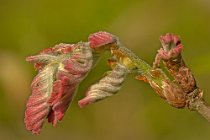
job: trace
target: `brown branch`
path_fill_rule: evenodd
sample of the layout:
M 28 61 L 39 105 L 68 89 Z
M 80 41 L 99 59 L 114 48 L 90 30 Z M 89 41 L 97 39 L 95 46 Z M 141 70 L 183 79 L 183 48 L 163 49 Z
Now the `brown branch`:
M 202 99 L 203 91 L 196 89 L 198 90 L 193 91 L 195 92 L 188 95 L 188 109 L 193 110 L 191 111 L 196 111 L 200 114 L 210 122 L 210 106 L 208 105 L 207 104 L 203 98 Z
M 210 122 L 210 106 L 207 105 L 203 99 L 199 99 L 195 104 L 197 105 L 197 112 L 200 114 Z

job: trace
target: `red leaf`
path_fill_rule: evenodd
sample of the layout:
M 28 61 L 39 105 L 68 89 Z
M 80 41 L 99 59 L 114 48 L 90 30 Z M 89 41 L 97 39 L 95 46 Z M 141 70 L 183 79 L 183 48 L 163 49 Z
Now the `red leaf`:
M 91 34 L 88 39 L 89 39 L 90 47 L 96 49 L 102 46 L 112 43 L 116 42 L 117 38 L 112 35 L 112 34 L 105 32 L 96 32 L 98 33 Z
M 36 134 L 39 134 L 44 121 L 48 114 L 50 110 L 50 105 L 47 103 L 48 99 L 49 98 L 52 91 L 53 75 L 54 77 L 55 71 L 55 66 L 47 66 L 49 67 L 45 67 L 34 79 L 31 85 L 32 89 L 32 95 L 30 96 L 26 106 L 25 116 L 25 120 L 26 128 Z
M 26 128 L 36 134 L 39 134 L 45 119 L 47 118 L 49 122 L 55 126 L 59 120 L 61 121 L 73 98 L 75 90 L 79 84 L 85 77 L 92 67 L 92 63 L 93 61 L 91 49 L 84 43 L 80 43 L 75 45 L 67 44 L 60 44 L 52 48 L 44 50 L 40 55 L 28 57 L 27 60 L 35 64 L 39 70 L 38 75 L 34 79 L 31 85 L 32 90 L 32 94 L 29 98 L 26 106 L 25 117 L 25 122 Z M 72 51 L 71 53 L 68 51 Z

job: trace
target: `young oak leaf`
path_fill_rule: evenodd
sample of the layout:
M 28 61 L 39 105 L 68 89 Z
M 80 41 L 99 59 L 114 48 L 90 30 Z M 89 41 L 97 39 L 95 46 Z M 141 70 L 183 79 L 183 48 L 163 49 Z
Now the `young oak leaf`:
M 160 41 L 162 46 L 163 47 L 158 50 L 158 54 L 156 55 L 155 62 L 153 64 L 154 67 L 159 67 L 160 65 L 160 61 L 163 60 L 168 61 L 174 59 L 175 59 L 181 56 L 181 53 L 183 49 L 183 45 L 181 43 L 180 37 L 171 33 L 167 33 L 166 35 L 160 36 Z
M 100 31 L 100 32 L 95 33 L 91 34 L 88 38 L 90 47 L 92 48 L 94 52 L 100 53 L 107 50 L 111 51 L 109 50 L 113 47 L 118 47 L 117 42 L 118 44 L 118 38 L 115 36 L 109 33 Z
M 127 68 L 124 66 L 120 64 L 113 64 L 116 66 L 110 66 L 114 69 L 112 71 L 108 72 L 106 76 L 102 78 L 99 82 L 95 84 L 90 87 L 86 94 L 86 97 L 80 100 L 79 103 L 78 103 L 81 108 L 86 106 L 87 105 L 98 101 L 113 95 L 114 94 L 119 91 L 123 82 L 124 81 L 127 74 Z M 90 35 L 88 39 L 89 41 L 90 48 L 92 49 L 94 54 L 102 53 L 105 51 L 112 51 L 113 48 L 118 48 L 118 38 L 111 34 L 106 32 L 101 32 L 103 31 L 95 33 L 94 33 Z M 109 62 L 109 66 L 111 64 L 110 60 Z
M 68 44 L 60 43 L 60 44 L 53 46 L 55 47 L 45 49 L 41 51 L 39 55 L 31 56 L 27 57 L 26 60 L 27 61 L 35 64 L 34 65 L 34 66 L 36 70 L 40 70 L 46 65 L 52 61 L 55 61 L 56 57 L 54 56 L 57 56 L 61 54 L 65 54 L 73 52 L 72 51 L 72 49 L 75 44 Z
M 181 42 L 181 41 L 180 37 L 171 33 L 167 33 L 167 34 L 160 37 L 160 41 L 162 45 L 162 48 L 160 48 L 156 56 L 155 61 L 153 64 L 154 69 L 155 68 L 160 66 L 161 59 L 169 72 L 177 83 L 180 84 L 181 87 L 185 93 L 190 93 L 194 91 L 197 87 L 196 82 L 193 75 L 191 71 L 186 65 L 182 57 L 181 53 L 183 49 L 183 45 Z
M 128 70 L 124 65 L 118 64 L 117 63 L 113 70 L 108 72 L 106 76 L 102 78 L 99 82 L 91 86 L 87 92 L 85 97 L 79 101 L 78 105 L 82 108 L 90 104 L 106 98 L 111 96 L 118 92 L 121 88 L 122 84 L 124 81 L 128 73 Z
M 59 120 L 61 121 L 73 97 L 75 91 L 80 82 L 83 80 L 92 67 L 92 61 L 93 61 L 91 49 L 87 45 L 87 43 L 80 43 L 72 45 L 61 44 L 52 48 L 48 50 L 44 50 L 40 55 L 28 57 L 27 61 L 37 64 L 40 63 L 41 65 L 38 75 L 34 79 L 31 85 L 32 90 L 32 94 L 29 98 L 27 102 L 24 121 L 27 129 L 31 131 L 35 134 L 39 134 L 45 119 L 47 118 L 49 122 L 55 126 Z

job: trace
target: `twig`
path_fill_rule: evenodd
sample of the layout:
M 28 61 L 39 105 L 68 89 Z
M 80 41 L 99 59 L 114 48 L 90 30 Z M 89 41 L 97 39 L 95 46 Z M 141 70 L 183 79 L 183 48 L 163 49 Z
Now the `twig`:
M 108 63 L 112 70 L 105 73 L 107 74 L 96 83 L 92 85 L 87 92 L 85 97 L 79 101 L 80 108 L 116 94 L 120 89 L 128 74 L 132 73 L 136 74 L 136 79 L 149 83 L 156 93 L 167 102 L 167 103 L 176 108 L 187 108 L 192 111 L 196 111 L 210 122 L 210 107 L 205 102 L 203 98 L 203 91 L 197 87 L 195 79 L 190 69 L 186 66 L 181 54 L 183 46 L 178 35 L 168 34 L 160 37 L 162 48 L 158 50 L 153 66 L 151 66 L 130 50 L 122 45 L 117 37 L 106 32 L 99 32 L 90 35 L 88 42 L 82 42 L 75 44 L 60 44 L 48 49 L 45 49 L 38 55 L 28 57 L 27 61 L 35 63 L 35 67 L 39 72 L 32 82 L 32 95 L 30 96 L 26 106 L 25 119 L 26 128 L 35 134 L 39 134 L 45 119 L 46 119 L 54 125 L 63 118 L 66 111 L 69 106 L 77 87 L 91 70 L 99 59 L 100 54 L 108 50 L 111 54 L 111 58 L 108 59 Z M 160 66 L 161 61 L 174 79 L 171 80 L 162 70 Z

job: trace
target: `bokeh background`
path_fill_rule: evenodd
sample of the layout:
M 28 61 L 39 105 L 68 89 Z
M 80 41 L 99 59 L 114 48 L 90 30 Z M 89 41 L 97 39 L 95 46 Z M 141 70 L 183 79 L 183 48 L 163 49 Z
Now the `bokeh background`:
M 102 60 L 94 69 L 80 87 L 76 97 L 61 123 L 56 128 L 47 123 L 43 127 L 41 135 L 35 136 L 26 130 L 23 122 L 25 106 L 26 101 L 30 94 L 30 83 L 36 74 L 32 65 L 25 62 L 25 57 L 37 53 L 44 48 L 51 47 L 61 42 L 68 43 L 74 43 L 80 41 L 86 41 L 89 34 L 98 31 L 108 31 L 118 36 L 125 45 L 149 63 L 151 64 L 160 45 L 159 40 L 159 36 L 168 32 L 172 32 L 181 36 L 185 47 L 183 54 L 188 66 L 192 69 L 198 84 L 205 92 L 204 96 L 206 101 L 210 103 L 210 88 L 209 84 L 210 76 L 210 0 L 145 0 L 82 0 L 61 0 L 57 1 L 49 0 L 0 0 L 0 139 L 9 140 L 56 140 L 60 139 L 65 140 L 141 140 L 199 140 L 210 140 L 210 124 L 198 114 L 184 109 L 177 109 L 173 108 L 160 99 L 148 85 L 131 77 L 125 82 L 121 91 L 115 96 L 82 109 L 78 108 L 77 101 L 83 97 L 86 90 L 90 84 L 96 82 L 107 68 L 106 63 L 106 55 L 104 55 Z

